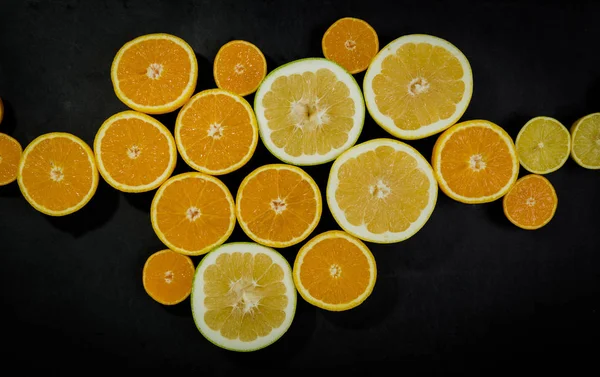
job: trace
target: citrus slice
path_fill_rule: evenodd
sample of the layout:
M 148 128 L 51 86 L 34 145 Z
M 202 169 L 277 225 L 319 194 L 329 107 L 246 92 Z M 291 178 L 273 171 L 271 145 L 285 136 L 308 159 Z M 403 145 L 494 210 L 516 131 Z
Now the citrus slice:
M 430 164 L 417 150 L 402 142 L 390 139 L 375 139 L 360 144 L 343 153 L 332 165 L 327 186 L 327 201 L 332 214 L 339 226 L 352 235 L 366 241 L 377 243 L 392 243 L 406 240 L 420 230 L 430 217 L 436 204 L 438 188 Z
M 313 238 L 300 249 L 296 257 L 293 270 L 294 282 L 300 295 L 309 303 L 323 309 L 333 311 L 342 311 L 351 309 L 361 304 L 372 292 L 376 281 L 377 273 L 375 259 L 366 245 L 356 238 L 342 231 L 328 231 Z
M 588 169 L 600 169 L 600 113 L 593 113 L 581 118 L 575 122 L 571 128 L 572 144 L 571 156 L 578 165 Z
M 116 114 L 107 119 L 102 125 L 96 135 L 94 143 L 94 151 L 99 172 L 110 185 L 118 190 L 126 192 L 143 192 L 153 190 L 162 184 L 173 172 L 177 158 L 177 152 L 174 139 L 170 132 L 162 123 L 148 115 L 133 111 L 125 111 Z
M 0 133 L 0 186 L 6 185 L 16 180 L 18 171 L 19 161 L 22 154 L 22 148 L 19 142 L 15 139 L 3 133 Z
M 254 105 L 262 141 L 273 155 L 283 161 L 295 165 L 315 165 L 331 161 L 345 150 L 354 145 L 359 136 L 363 126 L 365 113 L 361 90 L 351 74 L 334 62 L 320 58 L 298 60 L 282 66 L 269 73 L 256 93 Z
M 148 295 L 156 301 L 164 305 L 175 305 L 185 300 L 191 292 L 193 279 L 195 268 L 191 259 L 187 256 L 167 249 L 152 254 L 147 260 L 143 269 L 143 286 Z
M 545 177 L 535 174 L 531 174 L 520 178 L 503 198 L 503 206 L 505 215 L 512 223 L 521 228 L 529 230 L 539 229 L 548 223 L 553 217 L 556 211 L 558 202 L 556 193 L 551 183 Z
M 440 132 L 457 122 L 466 110 L 471 99 L 473 87 L 473 80 L 471 68 L 467 59 L 460 50 L 447 41 L 430 35 L 406 35 L 393 41 L 381 50 L 373 60 L 364 77 L 363 90 L 368 111 L 374 120 L 390 134 L 403 139 L 420 139 Z
M 159 33 L 140 36 L 125 44 L 118 52 L 113 61 L 111 69 L 111 77 L 115 93 L 124 104 L 133 109 L 147 114 L 161 114 L 170 112 L 182 106 L 191 96 L 195 89 L 198 71 L 196 56 L 192 48 L 182 39 L 172 35 Z
M 350 17 L 346 17 L 338 20 L 328 28 L 322 39 L 322 47 L 323 53 L 326 58 L 335 62 L 343 67 L 349 72 L 353 74 L 361 72 L 367 69 L 372 60 L 379 50 L 379 42 L 377 34 L 373 28 L 366 22 L 360 19 Z
M 197 172 L 190 172 L 177 175 L 170 178 L 157 190 L 151 205 L 151 220 L 154 231 L 162 242 L 172 250 L 188 255 L 199 255 L 207 252 L 226 241 L 233 231 L 235 224 L 235 213 L 233 197 L 225 185 L 217 178 Z
M 241 40 L 235 40 L 225 44 L 219 49 L 214 62 L 213 71 L 214 77 L 217 87 L 244 96 L 254 93 L 262 81 L 265 77 L 267 70 L 266 60 L 263 54 L 258 47 L 249 42 Z
M 526 123 L 520 131 L 515 141 L 516 149 L 519 160 L 522 166 L 527 170 L 533 173 L 540 174 L 546 174 L 557 170 L 564 165 L 569 156 L 571 148 L 571 136 L 567 128 L 554 118 L 540 116 L 532 119 Z
M 175 130 L 175 138 L 179 152 L 188 165 L 197 170 L 206 174 L 217 175 L 225 174 L 238 169 L 247 163 L 255 151 L 258 141 L 258 129 L 252 108 L 244 98 L 225 90 L 215 89 L 203 91 L 193 96 L 180 111 L 176 121 Z
M 2 99 L 0 97 L 0 123 L 1 125 L 4 115 L 4 107 Z
M 250 173 L 242 182 L 238 190 L 236 201 L 236 214 L 242 229 L 252 240 L 264 245 L 278 248 L 292 246 L 306 239 L 315 228 L 320 220 L 322 208 L 322 201 L 320 191 L 314 180 L 307 173 L 295 166 L 280 164 L 264 165 Z
M 18 171 L 18 185 L 25 199 L 37 210 L 45 214 L 53 216 L 62 216 L 70 214 L 82 208 L 94 196 L 98 183 L 98 173 L 93 153 L 89 146 L 81 139 L 69 133 L 55 132 L 39 136 L 30 143 L 25 149 L 20 160 Z
M 517 179 L 519 170 L 519 162 L 514 144 L 510 136 L 500 126 L 485 120 L 473 120 L 457 124 L 447 130 L 437 139 L 433 151 L 432 163 L 437 180 L 443 192 L 454 200 L 465 203 L 482 203 L 494 201 L 505 195 Z
M 228 243 L 217 248 L 203 258 L 197 268 L 193 283 L 191 298 L 192 314 L 197 327 L 203 336 L 214 344 L 225 349 L 244 352 L 257 350 L 268 346 L 278 340 L 289 329 L 295 314 L 297 297 L 290 266 L 284 257 L 270 248 L 253 243 Z

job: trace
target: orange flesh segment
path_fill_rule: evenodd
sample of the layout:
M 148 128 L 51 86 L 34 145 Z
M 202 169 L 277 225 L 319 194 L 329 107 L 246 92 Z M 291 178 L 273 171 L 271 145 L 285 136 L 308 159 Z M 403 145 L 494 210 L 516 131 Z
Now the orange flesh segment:
M 40 141 L 28 154 L 22 172 L 22 182 L 32 200 L 39 205 L 53 211 L 61 211 L 79 205 L 92 188 L 95 168 L 90 161 L 85 149 L 78 143 L 65 137 L 55 137 Z
M 0 133 L 0 186 L 14 181 L 17 177 L 19 161 L 22 153 L 22 149 L 19 143 L 12 138 L 4 134 Z
M 159 302 L 168 304 L 181 302 L 190 294 L 195 270 L 194 266 L 190 258 L 184 255 L 168 250 L 166 250 L 152 255 L 148 260 L 144 268 L 143 279 L 144 287 L 150 296 Z
M 120 89 L 127 98 L 140 105 L 147 106 L 161 106 L 177 100 L 185 90 L 190 80 L 191 62 L 187 51 L 176 43 L 167 39 L 148 39 L 136 43 L 130 46 L 122 55 L 118 65 L 117 74 Z
M 286 317 L 285 310 L 288 304 L 288 299 L 286 295 L 286 288 L 283 282 L 284 274 L 283 269 L 272 261 L 271 257 L 263 253 L 256 254 L 235 252 L 230 254 L 222 254 L 216 260 L 215 264 L 208 266 L 204 273 L 204 287 L 206 311 L 204 315 L 205 322 L 212 330 L 220 332 L 223 337 L 248 342 L 267 335 L 275 328 L 280 327 Z
M 546 179 L 537 175 L 532 174 L 525 177 L 516 182 L 504 199 L 504 207 L 510 219 L 520 226 L 528 228 L 537 228 L 547 223 L 553 216 L 557 207 L 557 199 L 555 191 L 550 182 Z
M 339 64 L 351 73 L 357 73 L 366 70 L 379 49 L 379 44 L 378 37 L 375 31 L 369 24 L 362 20 L 350 18 L 344 18 L 333 24 L 326 32 L 323 38 L 322 45 L 324 54 L 326 58 Z
M 219 88 L 224 89 L 243 96 L 254 92 L 266 75 L 266 61 L 264 56 L 260 50 L 254 45 L 248 42 L 234 41 L 223 46 L 219 51 L 215 60 L 215 80 Z

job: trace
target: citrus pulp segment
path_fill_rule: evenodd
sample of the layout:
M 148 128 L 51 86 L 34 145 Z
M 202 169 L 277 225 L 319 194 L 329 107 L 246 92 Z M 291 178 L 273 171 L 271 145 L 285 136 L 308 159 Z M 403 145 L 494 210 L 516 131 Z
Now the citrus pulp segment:
M 571 156 L 576 163 L 581 166 L 588 169 L 600 169 L 600 113 L 593 113 L 581 118 L 575 122 L 571 128 L 572 144 Z
M 530 172 L 538 174 L 546 174 L 557 170 L 564 165 L 570 154 L 571 148 L 571 136 L 567 128 L 555 119 L 548 117 L 540 116 L 532 119 L 523 126 L 516 138 L 515 143 L 518 157 L 521 164 L 524 168 Z
M 191 292 L 193 279 L 195 268 L 193 262 L 188 256 L 167 249 L 152 254 L 147 260 L 143 269 L 143 285 L 145 290 L 150 297 L 156 301 L 164 305 L 175 305 L 185 300 Z
M 550 182 L 544 177 L 536 174 L 531 174 L 520 178 L 503 198 L 503 207 L 506 217 L 515 225 L 521 228 L 529 230 L 539 229 L 548 223 L 553 217 L 556 211 L 558 202 L 557 196 L 554 188 Z
M 213 72 L 214 77 L 217 87 L 244 96 L 254 93 L 266 75 L 267 69 L 266 60 L 263 54 L 258 47 L 251 43 L 243 40 L 234 40 L 223 45 L 219 50 L 214 61 Z
M 373 28 L 366 21 L 359 19 L 350 17 L 346 17 L 338 20 L 327 29 L 322 39 L 322 47 L 323 53 L 326 58 L 335 62 L 346 69 L 349 73 L 353 74 L 361 72 L 367 69 L 372 60 L 379 50 L 379 42 L 377 34 Z
M 0 132 L 0 186 L 6 185 L 13 182 L 17 179 L 19 162 L 22 154 L 22 147 L 18 141 L 10 136 Z

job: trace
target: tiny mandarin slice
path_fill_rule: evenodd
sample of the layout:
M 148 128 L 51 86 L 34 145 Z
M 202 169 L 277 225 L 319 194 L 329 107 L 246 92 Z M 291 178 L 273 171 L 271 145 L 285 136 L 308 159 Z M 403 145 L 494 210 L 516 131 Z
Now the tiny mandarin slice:
M 515 225 L 521 228 L 529 230 L 539 229 L 548 223 L 553 217 L 556 211 L 558 202 L 556 193 L 551 183 L 543 176 L 534 174 L 530 174 L 520 178 L 503 198 L 503 207 L 506 217 Z
M 562 167 L 569 157 L 571 148 L 571 136 L 568 129 L 557 120 L 549 117 L 540 116 L 532 119 L 526 123 L 520 131 L 515 141 L 516 149 L 519 160 L 522 166 L 530 172 L 538 174 L 547 174 L 555 171 Z
M 94 151 L 99 172 L 110 185 L 118 190 L 126 192 L 146 192 L 157 188 L 171 175 L 175 167 L 177 159 L 177 152 L 174 139 L 170 132 L 162 123 L 148 115 L 134 111 L 125 111 L 113 115 L 104 122 L 97 133 L 94 143 Z
M 430 164 L 416 149 L 400 141 L 389 139 L 374 139 L 355 146 L 341 155 L 332 165 L 327 186 L 327 201 L 332 214 L 339 226 L 350 234 L 363 240 L 375 243 L 393 243 L 405 240 L 417 233 L 425 224 L 433 212 L 437 199 L 438 187 Z
M 351 309 L 361 304 L 372 292 L 376 281 L 377 271 L 375 260 L 367 246 L 358 239 L 342 231 L 329 231 L 316 236 L 305 244 L 297 254 L 293 270 L 294 281 L 300 295 L 309 303 L 323 309 L 333 311 L 342 311 Z
M 343 67 L 352 74 L 358 73 L 366 70 L 373 59 L 379 50 L 379 42 L 377 34 L 373 28 L 366 22 L 360 19 L 350 17 L 346 17 L 338 20 L 328 28 L 322 39 L 322 47 L 323 53 L 326 58 L 335 62 Z
M 258 141 L 258 129 L 254 113 L 250 105 L 244 98 L 225 90 L 217 89 L 203 91 L 193 96 L 180 111 L 177 118 L 175 128 L 175 138 L 179 152 L 188 165 L 194 169 L 210 175 L 220 175 L 229 173 L 240 168 L 250 160 L 256 148 Z
M 195 271 L 194 265 L 191 259 L 187 256 L 167 249 L 152 254 L 147 260 L 143 269 L 143 285 L 145 290 L 150 297 L 156 301 L 164 305 L 175 305 L 185 300 L 191 293 L 193 279 Z
M 265 77 L 267 70 L 267 66 L 265 57 L 258 47 L 249 42 L 240 40 L 234 40 L 223 45 L 219 50 L 214 61 L 213 71 L 214 77 L 217 87 L 237 94 L 241 96 L 245 96 L 255 92 L 262 81 Z
M 280 164 L 264 165 L 250 173 L 242 182 L 238 190 L 236 201 L 236 212 L 238 220 L 244 232 L 254 241 L 267 246 L 280 248 L 294 245 L 306 239 L 315 228 L 320 220 L 322 209 L 322 202 L 320 190 L 315 182 L 306 172 L 295 166 Z
M 157 190 L 151 205 L 151 220 L 154 231 L 162 242 L 173 251 L 188 255 L 198 255 L 205 254 L 226 241 L 233 231 L 235 224 L 235 211 L 233 197 L 225 185 L 217 178 L 197 172 L 190 172 L 177 175 L 170 178 Z
M 576 121 L 571 128 L 572 144 L 571 156 L 576 163 L 581 166 L 588 169 L 600 169 L 600 113 L 592 113 Z
M 93 152 L 89 146 L 81 139 L 69 133 L 55 132 L 42 135 L 32 141 L 25 149 L 20 160 L 18 171 L 18 185 L 24 197 L 36 210 L 51 216 L 63 216 L 76 212 L 89 202 L 95 193 L 98 185 L 98 173 Z
M 159 33 L 140 36 L 125 44 L 117 53 L 113 61 L 111 69 L 111 77 L 115 94 L 126 105 L 134 110 L 149 114 L 161 114 L 171 112 L 182 106 L 192 95 L 196 87 L 198 68 L 196 57 L 192 48 L 182 39 L 172 35 Z
M 437 180 L 443 192 L 451 198 L 460 202 L 471 204 L 491 202 L 500 198 L 505 195 L 517 179 L 519 170 L 519 163 L 514 143 L 509 135 L 500 126 L 485 120 L 473 120 L 457 124 L 447 130 L 439 136 L 434 146 L 432 163 Z
M 269 73 L 259 88 L 255 96 L 254 106 L 261 138 L 268 150 L 277 158 L 287 163 L 300 166 L 322 164 L 333 160 L 343 152 L 355 144 L 363 127 L 365 112 L 361 90 L 352 75 L 339 65 L 329 60 L 320 58 L 312 58 L 298 60 L 282 66 Z
M 203 336 L 214 344 L 227 350 L 245 352 L 258 350 L 268 346 L 278 340 L 289 329 L 295 314 L 297 297 L 290 266 L 284 257 L 272 249 L 253 243 L 229 243 L 218 247 L 204 257 L 198 266 L 194 278 L 191 298 L 192 314 L 197 327 Z
M 1 124 L 4 117 L 4 105 L 2 100 L 0 97 L 0 124 Z
M 3 133 L 0 133 L 0 186 L 6 185 L 13 182 L 17 179 L 19 162 L 22 154 L 22 148 L 19 142 L 15 139 Z
M 364 77 L 363 90 L 368 111 L 374 120 L 389 133 L 401 139 L 420 139 L 440 132 L 457 122 L 466 110 L 470 102 L 473 89 L 473 79 L 470 64 L 462 52 L 448 41 L 429 35 L 406 35 L 393 41 L 381 50 L 373 60 Z

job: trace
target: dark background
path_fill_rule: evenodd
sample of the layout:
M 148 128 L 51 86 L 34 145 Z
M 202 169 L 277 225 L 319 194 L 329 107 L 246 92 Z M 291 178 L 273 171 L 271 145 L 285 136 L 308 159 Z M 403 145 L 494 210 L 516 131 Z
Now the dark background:
M 2 366 L 34 367 L 73 373 L 120 372 L 123 368 L 173 371 L 187 369 L 208 375 L 239 369 L 272 368 L 333 368 L 337 371 L 375 371 L 386 366 L 401 375 L 444 373 L 490 374 L 496 371 L 553 371 L 564 365 L 572 373 L 596 358 L 600 336 L 600 173 L 579 167 L 570 159 L 561 170 L 548 175 L 560 198 L 556 217 L 539 231 L 522 231 L 505 220 L 500 201 L 483 205 L 464 205 L 441 194 L 431 219 L 419 233 L 405 242 L 389 245 L 369 244 L 378 264 L 378 280 L 372 296 L 360 307 L 344 313 L 328 313 L 299 300 L 295 319 L 288 333 L 271 347 L 246 355 L 222 350 L 205 340 L 194 325 L 188 300 L 174 307 L 163 307 L 145 294 L 141 280 L 143 263 L 150 254 L 164 248 L 150 226 L 149 210 L 152 194 L 122 194 L 101 181 L 93 201 L 77 213 L 60 219 L 39 214 L 21 197 L 16 183 L 0 188 L 0 265 Z M 600 110 L 599 5 L 592 2 L 572 4 L 513 1 L 436 2 L 330 1 L 154 1 L 0 0 L 0 96 L 4 99 L 7 113 L 0 130 L 17 138 L 24 147 L 38 135 L 53 131 L 73 132 L 91 145 L 98 127 L 109 116 L 126 108 L 113 93 L 109 72 L 113 56 L 124 43 L 145 33 L 164 32 L 182 36 L 197 52 L 199 67 L 197 91 L 214 87 L 211 63 L 220 46 L 234 38 L 254 42 L 267 56 L 269 70 L 298 58 L 321 56 L 321 38 L 328 26 L 345 15 L 366 19 L 379 34 L 381 47 L 405 33 L 428 33 L 447 39 L 461 49 L 471 62 L 474 76 L 474 95 L 463 120 L 484 118 L 503 126 L 514 138 L 525 121 L 537 115 L 554 116 L 569 127 L 580 116 Z M 222 178 L 234 193 L 244 176 L 259 165 L 277 162 L 261 144 L 247 166 Z M 391 137 L 368 117 L 359 142 L 378 137 Z M 324 190 L 330 164 L 306 168 Z M 436 136 L 409 143 L 430 159 Z M 315 233 L 338 228 L 327 209 Z M 300 245 L 281 251 L 291 263 Z M 158 118 L 172 129 L 176 112 Z M 230 241 L 248 240 L 238 226 Z M 191 171 L 180 158 L 176 172 Z

